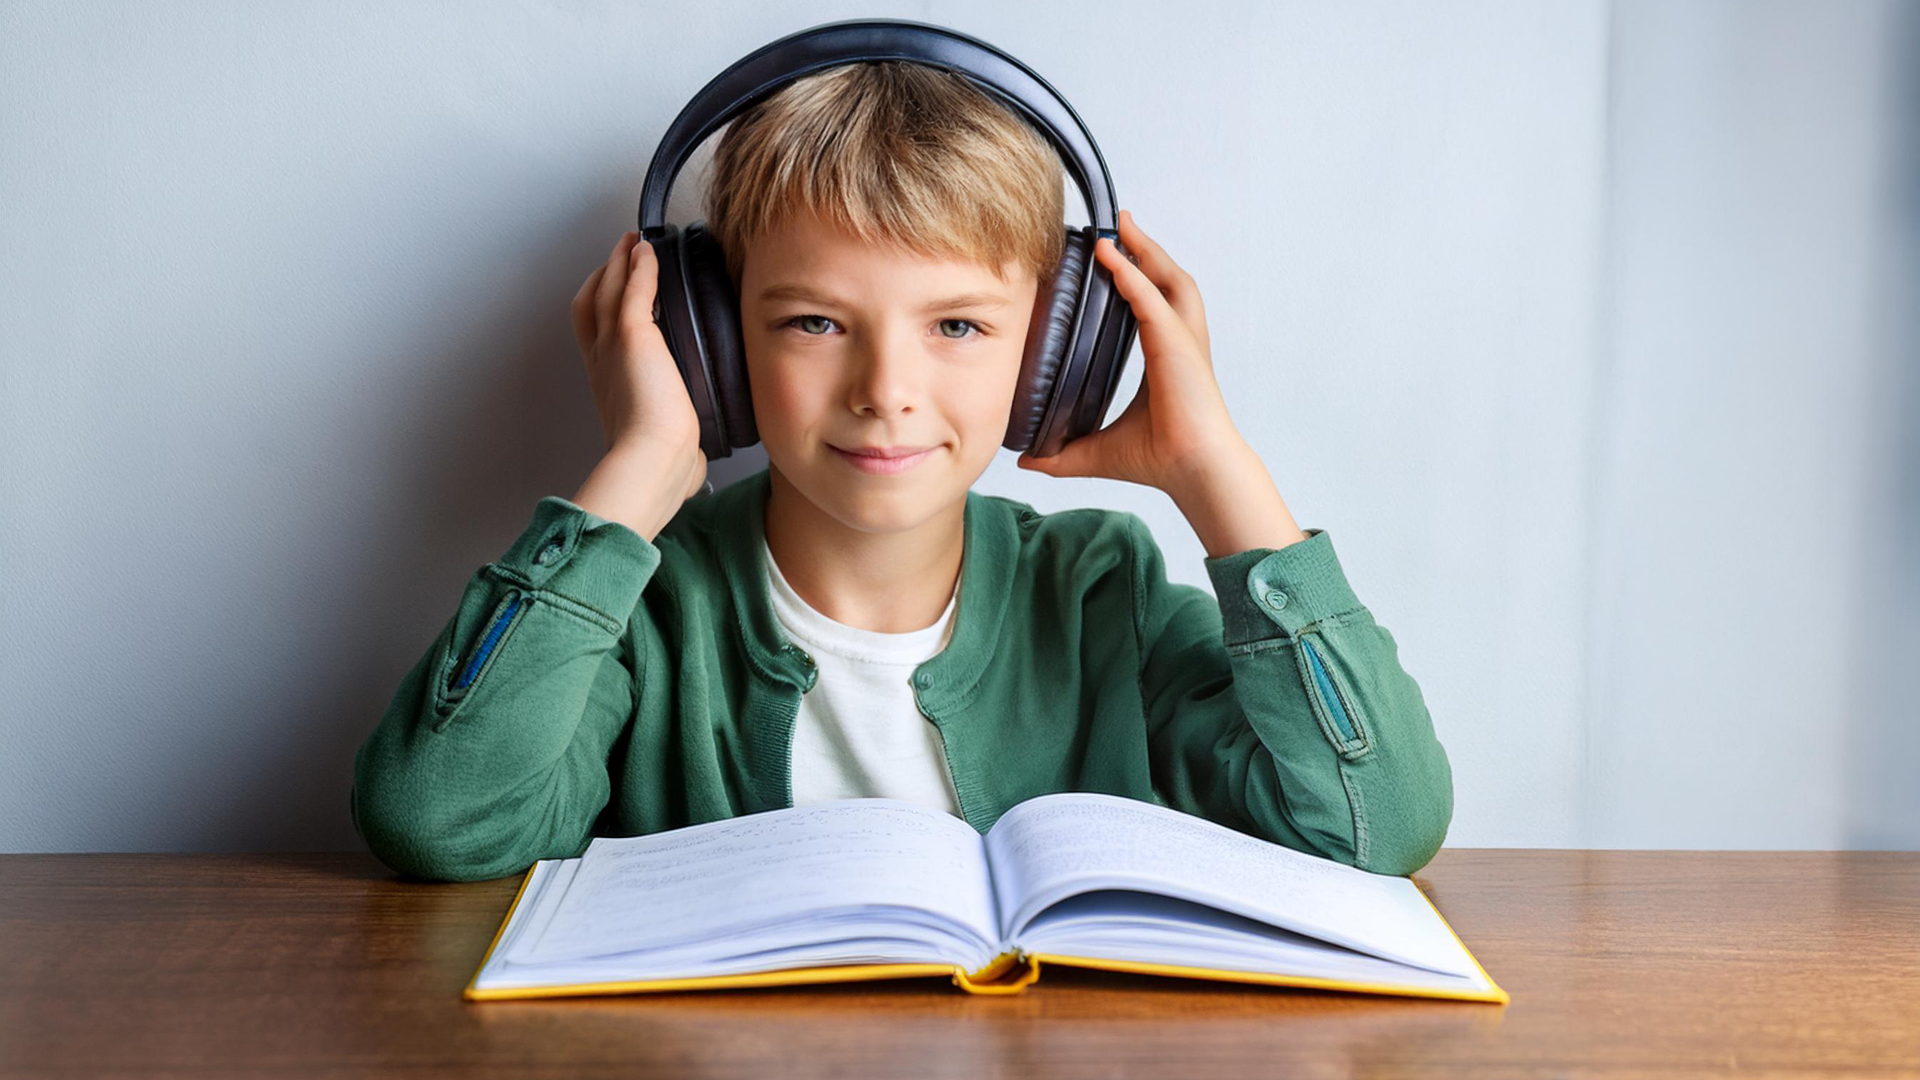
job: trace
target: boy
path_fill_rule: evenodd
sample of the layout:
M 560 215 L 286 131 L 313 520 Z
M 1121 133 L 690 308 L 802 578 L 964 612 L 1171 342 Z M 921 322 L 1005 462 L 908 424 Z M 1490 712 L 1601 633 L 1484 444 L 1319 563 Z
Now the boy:
M 1153 801 L 1373 872 L 1410 874 L 1438 850 L 1452 814 L 1451 773 L 1415 681 L 1398 665 L 1395 642 L 1353 595 L 1324 530 L 1300 531 L 1258 458 L 1233 427 L 1212 370 L 1201 298 L 1192 280 L 1123 211 L 1119 229 L 1138 266 L 1102 240 L 1096 252 L 1137 316 L 1145 369 L 1141 390 L 1116 423 L 1021 468 L 1150 484 L 1167 492 L 1202 539 L 1216 595 L 1166 579 L 1161 551 L 1136 514 L 1090 508 L 1041 515 L 1024 503 L 970 491 L 1004 441 L 1028 327 L 1063 241 L 1062 165 L 1044 137 L 960 76 L 912 63 L 866 62 L 833 67 L 790 84 L 735 119 L 716 150 L 706 210 L 736 287 L 755 418 L 769 467 L 716 492 L 707 490 L 696 415 L 651 312 L 656 273 L 651 246 L 626 233 L 576 296 L 573 318 L 608 449 L 572 500 L 549 495 L 503 558 L 474 574 L 451 621 L 405 679 L 357 757 L 350 802 L 356 829 L 389 867 L 424 878 L 474 880 L 519 873 L 537 859 L 579 855 L 593 835 L 633 835 L 828 798 L 882 794 L 945 808 L 984 832 L 1012 804 L 1052 790 L 1093 790 Z

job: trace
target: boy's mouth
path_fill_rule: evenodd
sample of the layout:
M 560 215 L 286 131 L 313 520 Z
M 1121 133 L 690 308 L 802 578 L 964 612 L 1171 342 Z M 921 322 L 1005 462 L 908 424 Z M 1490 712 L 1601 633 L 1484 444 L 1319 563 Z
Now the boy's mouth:
M 840 459 L 869 475 L 892 475 L 907 471 L 929 457 L 939 446 L 922 447 L 902 446 L 845 448 L 828 444 Z
M 839 447 L 834 447 L 845 452 L 863 456 L 893 458 L 909 456 L 921 453 L 933 448 L 924 446 L 871 446 Z

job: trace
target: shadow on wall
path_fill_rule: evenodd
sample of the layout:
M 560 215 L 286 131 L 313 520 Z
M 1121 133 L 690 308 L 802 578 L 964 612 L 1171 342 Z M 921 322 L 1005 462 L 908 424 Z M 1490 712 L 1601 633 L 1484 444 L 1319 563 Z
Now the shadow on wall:
M 1902 4 L 1892 17 L 1897 32 L 1889 35 L 1888 130 L 1891 134 L 1883 220 L 1887 223 L 1878 253 L 1877 334 L 1893 393 L 1886 404 L 1892 456 L 1882 503 L 1885 527 L 1874 532 L 1880 545 L 1865 558 L 1863 610 L 1869 613 L 1860 631 L 1866 677 L 1855 698 L 1846 847 L 1920 849 L 1920 787 L 1913 784 L 1913 767 L 1920 759 L 1920 682 L 1912 663 L 1920 653 L 1920 427 L 1913 419 L 1920 416 L 1920 310 L 1911 301 L 1920 294 L 1920 5 Z

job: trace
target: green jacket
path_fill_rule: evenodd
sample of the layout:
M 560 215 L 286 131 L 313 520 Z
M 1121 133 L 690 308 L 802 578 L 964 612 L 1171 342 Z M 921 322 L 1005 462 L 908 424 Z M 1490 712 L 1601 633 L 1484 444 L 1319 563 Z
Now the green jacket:
M 1144 521 L 1131 512 L 1088 508 L 1040 513 L 1024 502 L 969 491 L 965 499 L 962 585 L 950 644 L 914 669 L 913 690 L 920 712 L 939 728 L 962 814 L 981 833 L 1017 802 L 1042 793 L 1085 789 L 1151 801 L 1370 871 L 1406 875 L 1425 865 L 1442 844 L 1452 811 L 1451 771 L 1416 682 L 1399 665 L 1395 640 L 1354 596 L 1325 531 L 1282 549 L 1258 548 L 1204 561 L 1216 593 L 1166 579 L 1163 555 Z M 815 683 L 813 659 L 788 640 L 772 612 L 762 553 L 768 470 L 688 500 L 653 541 L 557 496 L 544 497 L 503 558 L 474 572 L 451 619 L 401 683 L 357 755 L 349 802 L 354 825 L 376 856 L 395 871 L 432 879 L 483 880 L 521 873 L 537 859 L 578 856 L 592 837 L 642 834 L 791 805 L 790 741 L 801 694 Z

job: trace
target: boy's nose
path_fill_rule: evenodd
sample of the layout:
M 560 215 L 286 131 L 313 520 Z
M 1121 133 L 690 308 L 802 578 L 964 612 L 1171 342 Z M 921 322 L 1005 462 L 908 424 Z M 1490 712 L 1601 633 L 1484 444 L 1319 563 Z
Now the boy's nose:
M 893 339 L 875 341 L 857 357 L 850 390 L 851 404 L 856 411 L 872 410 L 885 415 L 912 406 L 922 392 L 921 384 L 925 377 L 925 358 L 917 354 L 912 344 Z

